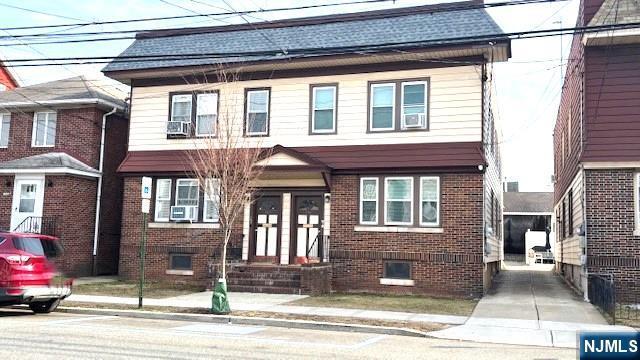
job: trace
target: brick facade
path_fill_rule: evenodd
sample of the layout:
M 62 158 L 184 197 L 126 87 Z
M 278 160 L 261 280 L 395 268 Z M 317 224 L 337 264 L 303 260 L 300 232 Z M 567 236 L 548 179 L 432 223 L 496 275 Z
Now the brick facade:
M 621 302 L 630 297 L 640 298 L 640 236 L 634 235 L 635 226 L 634 179 L 636 171 L 631 169 L 611 169 L 607 170 L 585 170 L 587 232 L 588 242 L 587 248 L 588 264 L 588 273 L 600 273 L 613 274 L 618 298 Z
M 93 264 L 93 246 L 97 189 L 98 179 L 66 175 L 46 175 L 45 180 L 43 216 L 50 219 L 55 218 L 57 233 L 65 248 L 65 257 L 59 260 L 59 268 L 72 276 L 85 276 L 93 274 L 117 274 L 119 249 L 122 191 L 122 178 L 115 172 L 126 154 L 128 123 L 127 119 L 118 115 L 111 115 L 107 120 L 106 128 L 101 209 L 101 218 L 99 232 L 98 264 Z M 31 147 L 34 112 L 16 111 L 11 113 L 9 144 L 6 148 L 0 149 L 0 162 L 53 152 L 64 152 L 97 169 L 99 165 L 102 117 L 106 112 L 94 107 L 57 109 L 55 147 Z M 10 175 L 0 177 L 3 200 L 0 204 L 0 225 L 2 229 L 10 230 L 11 214 L 15 177 Z
M 443 233 L 405 233 L 355 232 L 353 228 L 357 225 L 359 176 L 355 175 L 332 175 L 331 206 L 331 267 L 310 267 L 302 273 L 302 292 L 321 293 L 329 290 L 362 292 L 423 294 L 469 298 L 477 298 L 482 296 L 486 277 L 489 281 L 496 268 L 490 263 L 486 272 L 483 262 L 482 202 L 483 186 L 483 174 L 446 174 L 441 176 L 441 214 Z M 219 257 L 211 256 L 221 245 L 221 229 L 156 228 L 150 227 L 147 232 L 146 271 L 144 276 L 151 281 L 186 282 L 207 285 L 211 279 L 210 262 L 219 263 Z M 142 221 L 140 191 L 141 177 L 125 177 L 125 182 L 120 260 L 120 275 L 126 279 L 137 279 L 139 272 L 139 250 Z M 412 263 L 412 279 L 416 280 L 414 287 L 380 285 L 384 260 L 406 260 Z M 168 275 L 170 253 L 182 253 L 193 254 L 193 276 Z M 241 241 L 241 236 L 235 236 L 236 241 Z
M 340 291 L 361 291 L 411 293 L 452 296 L 470 298 L 483 296 L 483 262 L 482 202 L 483 186 L 483 174 L 446 174 L 441 176 L 441 214 L 443 233 L 410 233 L 354 232 L 358 219 L 358 195 L 359 179 L 357 175 L 336 176 L 332 178 L 331 261 L 333 265 L 333 288 Z M 379 279 L 383 277 L 383 264 L 384 260 L 406 260 L 412 263 L 412 277 L 415 281 L 415 287 L 381 285 Z

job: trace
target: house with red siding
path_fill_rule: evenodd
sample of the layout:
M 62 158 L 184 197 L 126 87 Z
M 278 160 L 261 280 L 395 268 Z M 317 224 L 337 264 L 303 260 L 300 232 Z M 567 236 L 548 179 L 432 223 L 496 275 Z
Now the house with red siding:
M 19 86 L 18 82 L 0 58 L 0 91 L 9 90 L 13 89 Z
M 587 297 L 590 281 L 597 275 L 614 281 L 620 301 L 640 295 L 640 101 L 640 28 L 578 34 L 574 36 L 554 132 L 555 176 L 556 256 L 557 270 L 566 280 Z M 576 26 L 593 26 L 637 22 L 640 7 L 638 2 L 631 0 L 582 0 Z
M 132 86 L 128 154 L 118 169 L 124 178 L 124 199 L 119 271 L 125 280 L 138 277 L 138 251 L 141 238 L 141 176 L 153 177 L 153 190 L 148 228 L 146 278 L 158 281 L 211 283 L 219 263 L 222 237 L 215 201 L 201 192 L 185 153 L 199 146 L 198 135 L 211 136 L 220 111 L 243 119 L 237 129 L 249 145 L 272 149 L 270 157 L 260 162 L 267 169 L 254 184 L 256 196 L 245 204 L 244 214 L 228 251 L 233 261 L 228 272 L 229 290 L 280 293 L 315 293 L 333 290 L 422 294 L 470 298 L 482 297 L 502 259 L 501 169 L 496 127 L 489 105 L 493 63 L 510 58 L 510 41 L 477 1 L 454 3 L 236 25 L 151 31 L 137 34 L 135 42 L 103 70 L 106 75 Z M 233 82 L 218 82 L 216 74 L 221 68 L 238 76 Z M 148 56 L 144 62 L 130 56 Z
M 71 276 L 85 276 L 93 274 L 116 274 L 118 264 L 122 194 L 122 180 L 115 171 L 125 155 L 128 123 L 124 95 L 112 87 L 81 77 L 74 77 L 0 92 L 0 185 L 2 189 L 0 207 L 0 227 L 5 231 L 48 234 L 59 237 L 65 249 L 64 256 L 56 260 L 60 270 Z

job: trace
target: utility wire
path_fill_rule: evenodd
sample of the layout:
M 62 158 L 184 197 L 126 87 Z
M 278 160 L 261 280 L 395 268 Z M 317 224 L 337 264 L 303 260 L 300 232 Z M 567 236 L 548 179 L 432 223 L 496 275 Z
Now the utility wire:
M 568 28 L 563 28 L 505 33 L 435 39 L 426 41 L 391 42 L 372 45 L 313 48 L 289 49 L 287 54 L 291 57 L 306 57 L 310 55 L 319 56 L 323 55 L 350 54 L 371 51 L 383 51 L 390 47 L 398 46 L 417 47 L 443 43 L 458 42 L 474 42 L 495 41 L 499 39 L 524 39 L 546 37 L 567 34 L 580 34 L 634 28 L 640 28 L 640 22 L 634 23 L 614 24 Z M 235 57 L 255 57 L 266 56 L 281 57 L 280 50 L 270 51 L 222 52 L 175 54 L 131 55 L 112 57 L 103 56 L 99 57 L 67 57 L 32 59 L 22 59 L 8 60 L 8 67 L 17 67 L 72 64 L 74 65 L 87 64 L 117 63 L 134 61 L 139 62 L 167 60 L 186 60 L 213 59 Z M 32 62 L 43 62 L 47 61 L 50 63 L 38 64 Z M 64 63 L 55 63 L 59 61 Z
M 164 17 L 143 18 L 123 20 L 103 21 L 64 24 L 0 28 L 0 30 L 5 30 L 9 31 L 48 28 L 80 26 L 103 25 L 168 20 L 199 17 L 221 16 L 230 15 L 245 15 L 257 13 L 280 12 L 342 6 L 394 2 L 398 0 L 358 0 L 356 1 L 331 3 L 290 7 L 284 7 L 267 9 L 236 11 L 237 12 L 229 11 L 213 13 L 195 13 L 192 15 L 183 15 Z M 429 10 L 429 13 L 435 13 L 456 11 L 478 9 L 484 9 L 509 6 L 546 3 L 553 3 L 569 1 L 570 0 L 514 0 L 480 4 L 467 2 L 458 4 L 454 3 L 448 6 L 437 7 Z M 127 33 L 159 30 L 157 29 L 135 29 L 112 32 L 107 31 L 101 32 L 71 33 L 66 35 L 80 34 L 87 35 L 118 33 Z M 40 34 L 29 34 L 23 36 L 37 36 Z M 172 5 L 194 12 L 178 5 L 172 4 Z

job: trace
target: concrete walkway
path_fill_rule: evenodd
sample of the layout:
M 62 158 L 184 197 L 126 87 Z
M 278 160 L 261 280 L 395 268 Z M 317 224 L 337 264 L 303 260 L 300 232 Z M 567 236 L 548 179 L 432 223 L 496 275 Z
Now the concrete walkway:
M 307 297 L 303 295 L 284 295 L 274 294 L 240 293 L 229 292 L 229 300 L 233 311 L 256 311 L 289 314 L 317 316 L 340 317 L 394 321 L 403 321 L 433 323 L 440 323 L 452 325 L 464 324 L 468 317 L 463 316 L 409 313 L 403 312 L 370 310 L 303 306 L 289 305 L 288 302 Z M 210 309 L 212 292 L 202 292 L 163 299 L 145 299 L 144 304 L 150 306 L 176 307 L 183 308 L 199 308 Z M 107 296 L 79 295 L 72 295 L 66 300 L 82 302 L 114 304 L 137 305 L 139 299 Z
M 478 304 L 469 320 L 462 326 L 455 327 L 432 333 L 436 337 L 486 342 L 563 347 L 576 347 L 576 332 L 587 330 L 626 330 L 631 328 L 609 326 L 597 309 L 577 295 L 563 283 L 561 279 L 552 273 L 553 265 L 529 265 L 511 263 L 506 265 L 506 269 L 496 276 L 492 289 Z

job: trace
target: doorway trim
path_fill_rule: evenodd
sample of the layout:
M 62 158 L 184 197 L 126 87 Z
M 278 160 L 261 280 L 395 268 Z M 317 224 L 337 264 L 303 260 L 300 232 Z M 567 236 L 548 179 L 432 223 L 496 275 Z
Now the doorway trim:
M 11 210 L 10 231 L 12 231 L 29 216 L 37 216 L 42 217 L 44 210 L 45 174 L 30 174 L 28 175 L 15 175 L 14 179 L 14 183 Z M 26 182 L 33 183 L 37 185 L 35 197 L 34 210 L 33 215 L 29 215 L 19 219 L 19 214 L 18 210 L 20 202 L 21 192 L 21 185 Z

